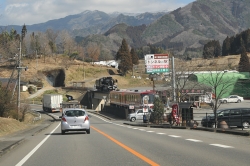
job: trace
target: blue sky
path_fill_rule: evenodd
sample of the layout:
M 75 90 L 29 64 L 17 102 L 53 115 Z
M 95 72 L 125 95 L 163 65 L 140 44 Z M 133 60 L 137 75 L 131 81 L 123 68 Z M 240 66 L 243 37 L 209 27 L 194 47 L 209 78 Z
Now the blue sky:
M 156 12 L 161 11 L 171 11 L 176 9 L 187 5 L 196 0 L 0 0 L 0 25 L 6 26 L 9 25 L 22 25 L 24 24 L 29 25 L 38 23 L 42 23 L 54 19 L 62 18 L 70 15 L 77 14 L 87 10 L 97 10 L 109 13 L 115 12 L 132 13 Z

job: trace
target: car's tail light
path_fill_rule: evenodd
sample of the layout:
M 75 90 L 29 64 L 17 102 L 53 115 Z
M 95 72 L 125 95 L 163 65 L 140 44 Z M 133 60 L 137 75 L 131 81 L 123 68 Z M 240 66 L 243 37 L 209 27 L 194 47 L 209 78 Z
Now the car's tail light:
M 65 122 L 66 122 L 66 118 L 64 117 L 63 116 L 61 120 Z
M 87 115 L 84 120 L 84 122 L 90 119 L 89 118 Z

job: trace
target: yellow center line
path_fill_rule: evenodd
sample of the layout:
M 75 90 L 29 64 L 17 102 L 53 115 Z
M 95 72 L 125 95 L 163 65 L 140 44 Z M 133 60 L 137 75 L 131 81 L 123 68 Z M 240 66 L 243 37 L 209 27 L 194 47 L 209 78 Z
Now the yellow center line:
M 90 127 L 95 130 L 109 139 L 125 149 L 136 156 L 149 164 L 153 166 L 158 166 L 160 165 L 156 163 L 146 157 L 132 149 L 118 141 L 107 134 L 103 132 L 92 126 Z

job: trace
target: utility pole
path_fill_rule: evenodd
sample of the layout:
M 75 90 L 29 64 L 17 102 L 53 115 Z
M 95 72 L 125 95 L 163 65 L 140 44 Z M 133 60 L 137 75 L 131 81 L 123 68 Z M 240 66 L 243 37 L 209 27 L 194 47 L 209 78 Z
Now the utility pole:
M 36 70 L 38 67 L 38 60 L 37 53 L 37 49 L 36 51 Z
M 172 81 L 173 95 L 173 101 L 176 102 L 176 89 L 175 74 L 175 70 L 174 61 L 174 57 L 172 54 Z
M 20 82 L 21 76 L 21 70 L 23 69 L 27 70 L 28 67 L 26 66 L 27 67 L 22 67 L 21 64 L 21 52 L 22 54 L 21 47 L 21 40 L 20 42 L 20 46 L 19 51 L 20 51 L 19 53 L 17 65 L 18 75 L 18 90 L 17 94 L 18 92 L 17 99 L 17 120 L 19 120 L 20 105 L 20 84 L 21 80 Z
M 18 74 L 18 88 L 17 103 L 17 120 L 19 120 L 20 105 L 20 76 L 21 70 L 20 72 L 21 68 L 21 42 L 20 40 L 19 52 L 20 50 L 18 58 L 18 68 L 17 66 Z
M 132 76 L 134 76 L 134 65 L 133 63 L 132 72 Z

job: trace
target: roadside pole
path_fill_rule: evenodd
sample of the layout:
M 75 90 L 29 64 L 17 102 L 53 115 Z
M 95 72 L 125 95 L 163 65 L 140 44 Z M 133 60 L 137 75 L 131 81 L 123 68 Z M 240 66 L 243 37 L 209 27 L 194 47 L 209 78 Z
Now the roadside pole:
M 19 45 L 20 48 L 19 49 L 20 53 L 19 51 L 18 61 L 18 65 L 17 70 L 18 68 L 18 93 L 17 98 L 18 96 L 17 103 L 17 108 L 18 106 L 17 111 L 17 120 L 19 120 L 20 105 L 20 71 L 21 73 L 20 69 L 21 65 L 20 67 L 21 63 L 21 40 L 20 42 L 20 47 Z
M 19 120 L 20 105 L 20 84 L 21 80 L 20 82 L 21 76 L 21 70 L 24 69 L 26 70 L 24 71 L 26 71 L 28 67 L 27 66 L 25 67 L 21 67 L 21 52 L 22 54 L 21 49 L 21 40 L 20 42 L 20 46 L 19 50 L 20 50 L 18 58 L 18 62 L 16 63 L 18 63 L 17 67 L 18 73 L 18 90 L 17 94 L 18 92 L 17 99 L 17 120 Z
M 172 61 L 171 59 L 172 63 L 172 83 L 173 97 L 173 101 L 176 102 L 176 91 L 175 76 L 175 70 L 174 61 L 174 57 L 172 54 Z

